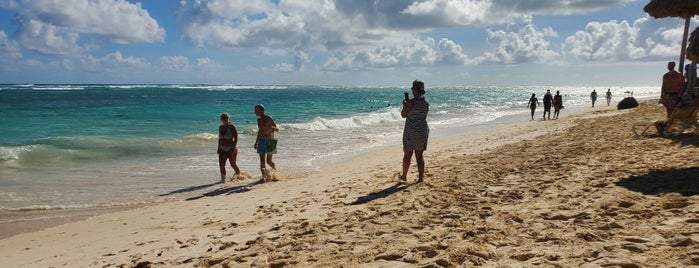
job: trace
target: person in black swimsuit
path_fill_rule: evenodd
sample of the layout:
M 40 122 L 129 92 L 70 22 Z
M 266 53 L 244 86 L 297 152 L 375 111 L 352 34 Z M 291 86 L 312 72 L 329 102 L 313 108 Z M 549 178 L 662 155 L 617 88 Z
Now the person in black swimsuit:
M 538 104 L 538 100 L 533 93 L 527 105 L 528 109 L 529 107 L 531 111 L 531 120 L 534 120 L 534 115 L 536 108 Z
M 219 163 L 221 178 L 221 182 L 224 183 L 226 178 L 226 162 L 229 161 L 231 166 L 235 172 L 234 178 L 235 177 L 240 175 L 240 170 L 236 162 L 238 151 L 237 147 L 238 135 L 236 128 L 230 121 L 229 115 L 227 113 L 223 113 L 219 116 L 222 123 L 219 127 L 218 144 L 217 152 L 219 156 Z

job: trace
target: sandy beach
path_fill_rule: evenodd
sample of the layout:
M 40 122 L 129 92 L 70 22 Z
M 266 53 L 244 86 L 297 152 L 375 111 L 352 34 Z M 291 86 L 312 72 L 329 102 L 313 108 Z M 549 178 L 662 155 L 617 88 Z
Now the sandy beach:
M 572 115 L 563 110 L 560 120 L 524 121 L 490 129 L 431 140 L 426 156 L 426 182 L 416 184 L 416 171 L 413 166 L 406 185 L 397 179 L 402 153 L 398 146 L 377 150 L 322 169 L 309 176 L 262 184 L 246 181 L 230 182 L 200 196 L 96 216 L 80 221 L 0 239 L 0 262 L 6 267 L 463 267 L 682 267 L 699 266 L 699 134 L 691 133 L 669 138 L 659 137 L 652 129 L 643 137 L 635 138 L 630 129 L 633 122 L 659 120 L 665 113 L 655 99 L 641 103 L 639 108 L 620 111 L 604 106 Z

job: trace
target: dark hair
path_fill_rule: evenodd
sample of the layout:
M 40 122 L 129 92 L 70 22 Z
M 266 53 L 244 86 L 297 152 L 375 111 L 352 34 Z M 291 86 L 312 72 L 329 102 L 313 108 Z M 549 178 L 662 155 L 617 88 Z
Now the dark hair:
M 414 88 L 418 89 L 420 94 L 424 95 L 425 93 L 425 89 L 424 82 L 419 80 L 414 80 L 412 86 Z
M 255 109 L 260 109 L 262 111 L 266 110 L 265 109 L 263 105 L 261 104 L 257 104 L 256 106 L 255 104 Z

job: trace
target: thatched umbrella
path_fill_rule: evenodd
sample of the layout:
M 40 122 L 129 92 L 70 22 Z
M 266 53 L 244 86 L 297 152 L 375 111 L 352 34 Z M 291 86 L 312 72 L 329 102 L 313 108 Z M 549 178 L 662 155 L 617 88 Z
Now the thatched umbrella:
M 684 72 L 684 62 L 686 45 L 687 42 L 690 18 L 699 13 L 699 0 L 652 0 L 644 7 L 644 11 L 654 18 L 678 17 L 685 20 L 685 24 L 681 52 L 679 69 L 681 74 Z

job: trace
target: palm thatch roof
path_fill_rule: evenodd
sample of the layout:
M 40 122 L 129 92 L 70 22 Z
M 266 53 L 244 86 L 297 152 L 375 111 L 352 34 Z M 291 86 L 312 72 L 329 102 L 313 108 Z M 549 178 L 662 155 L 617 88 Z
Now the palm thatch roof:
M 699 14 L 699 0 L 652 0 L 642 9 L 651 16 L 655 18 L 659 18 L 678 17 L 685 19 L 691 18 L 695 15 Z

